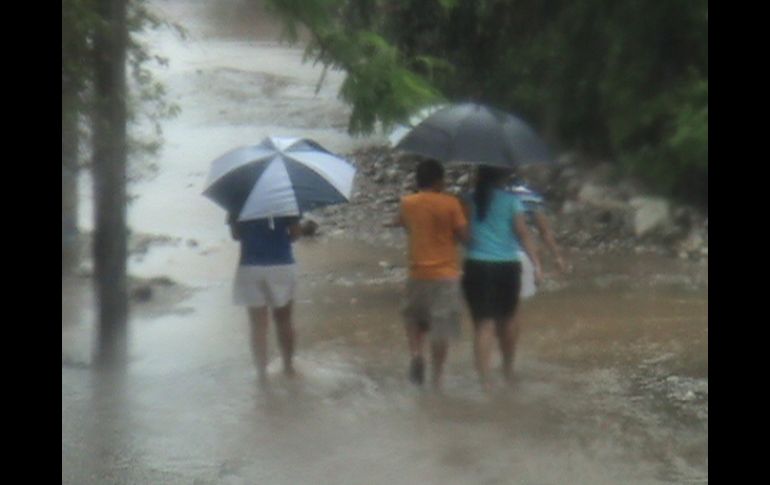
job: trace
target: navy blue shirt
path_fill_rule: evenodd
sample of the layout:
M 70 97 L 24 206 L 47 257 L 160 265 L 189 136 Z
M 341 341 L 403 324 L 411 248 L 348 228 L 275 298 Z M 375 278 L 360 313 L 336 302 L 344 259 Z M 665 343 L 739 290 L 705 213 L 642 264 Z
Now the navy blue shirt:
M 253 266 L 279 265 L 294 264 L 294 260 L 289 232 L 289 227 L 299 220 L 295 217 L 276 218 L 271 221 L 266 219 L 240 222 L 236 223 L 236 231 L 241 244 L 240 265 Z

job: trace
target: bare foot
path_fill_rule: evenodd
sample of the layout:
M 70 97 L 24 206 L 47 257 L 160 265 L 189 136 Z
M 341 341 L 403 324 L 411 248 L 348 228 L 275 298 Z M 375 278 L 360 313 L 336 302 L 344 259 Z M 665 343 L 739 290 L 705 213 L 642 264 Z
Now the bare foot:
M 425 366 L 423 357 L 419 356 L 414 356 L 411 361 L 409 371 L 409 380 L 414 384 L 419 386 L 422 385 L 425 379 L 424 375 L 425 371 Z

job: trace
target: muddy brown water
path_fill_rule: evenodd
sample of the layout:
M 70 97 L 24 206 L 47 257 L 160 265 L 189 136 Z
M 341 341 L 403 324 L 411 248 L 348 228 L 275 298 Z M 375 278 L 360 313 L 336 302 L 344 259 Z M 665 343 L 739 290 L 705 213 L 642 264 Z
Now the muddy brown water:
M 347 110 L 335 96 L 341 77 L 333 72 L 317 96 L 314 88 L 321 69 L 302 63 L 302 50 L 274 42 L 275 25 L 246 3 L 226 0 L 218 10 L 209 2 L 169 0 L 152 4 L 190 29 L 186 42 L 164 33 L 152 34 L 153 45 L 171 59 L 170 69 L 158 72 L 183 110 L 181 117 L 166 123 L 166 145 L 158 160 L 160 171 L 135 183 L 129 217 L 133 231 L 170 236 L 129 261 L 131 274 L 141 278 L 166 276 L 178 284 L 156 290 L 152 302 L 133 304 L 130 326 L 130 363 L 123 373 L 104 373 L 91 368 L 94 334 L 93 298 L 87 277 L 62 278 L 62 482 L 76 484 L 129 483 L 214 484 L 614 484 L 704 483 L 708 481 L 708 281 L 694 284 L 686 264 L 651 254 L 630 258 L 571 256 L 575 269 L 521 306 L 523 329 L 517 357 L 515 388 L 499 386 L 489 396 L 480 392 L 472 367 L 471 328 L 466 314 L 463 337 L 450 350 L 445 391 L 441 395 L 414 389 L 406 380 L 407 351 L 397 307 L 405 274 L 403 251 L 338 235 L 302 240 L 295 246 L 301 277 L 296 303 L 299 381 L 283 379 L 272 339 L 271 386 L 259 389 L 249 354 L 245 313 L 230 304 L 230 286 L 238 249 L 228 238 L 223 213 L 200 195 L 209 161 L 233 146 L 256 141 L 269 134 L 307 135 L 340 152 L 381 139 L 352 139 L 343 132 Z M 90 204 L 87 176 L 83 178 L 82 227 L 88 231 Z

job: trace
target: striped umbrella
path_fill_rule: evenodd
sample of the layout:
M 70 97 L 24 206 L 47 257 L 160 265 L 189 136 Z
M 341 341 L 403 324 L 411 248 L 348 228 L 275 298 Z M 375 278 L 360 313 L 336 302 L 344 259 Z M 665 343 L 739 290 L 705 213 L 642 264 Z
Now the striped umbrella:
M 230 213 L 236 214 L 239 221 L 291 216 L 298 216 L 307 211 L 330 205 L 348 202 L 351 195 L 355 168 L 345 160 L 327 150 L 315 141 L 300 138 L 268 137 L 258 145 L 242 147 L 232 150 L 213 161 L 203 195 L 209 198 Z

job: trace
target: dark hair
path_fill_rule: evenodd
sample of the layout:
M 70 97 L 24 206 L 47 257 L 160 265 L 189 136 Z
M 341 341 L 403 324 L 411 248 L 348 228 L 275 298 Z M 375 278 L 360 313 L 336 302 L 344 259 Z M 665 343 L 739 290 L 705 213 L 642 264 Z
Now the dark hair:
M 442 165 L 437 161 L 430 158 L 419 163 L 416 170 L 416 182 L 418 189 L 430 188 L 443 179 L 444 175 L 444 170 Z
M 510 172 L 509 170 L 502 168 L 481 166 L 478 171 L 477 181 L 475 191 L 473 195 L 473 199 L 475 204 L 479 220 L 484 220 L 487 214 L 493 189 L 507 178 Z

